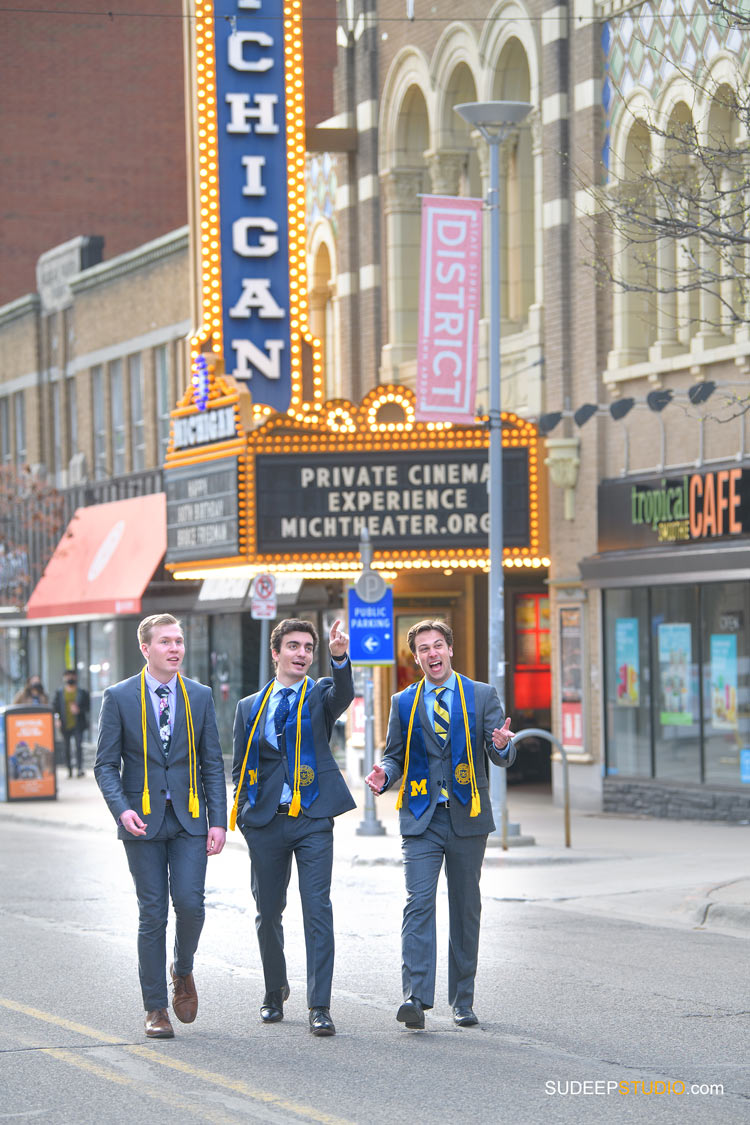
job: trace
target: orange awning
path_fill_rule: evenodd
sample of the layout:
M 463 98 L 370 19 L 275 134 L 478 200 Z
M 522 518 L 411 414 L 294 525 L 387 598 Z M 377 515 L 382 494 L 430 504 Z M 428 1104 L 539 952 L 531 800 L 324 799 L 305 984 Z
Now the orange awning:
M 77 509 L 26 606 L 27 617 L 64 617 L 83 614 L 131 614 L 140 612 L 142 595 L 166 551 L 166 497 L 163 492 L 129 499 Z

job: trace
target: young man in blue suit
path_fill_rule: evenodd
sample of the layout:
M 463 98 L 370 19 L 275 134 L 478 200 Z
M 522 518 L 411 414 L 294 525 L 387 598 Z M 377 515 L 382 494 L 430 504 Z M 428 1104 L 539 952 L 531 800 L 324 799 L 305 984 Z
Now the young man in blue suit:
M 436 891 L 440 871 L 445 862 L 449 903 L 449 1000 L 456 1026 L 466 1027 L 478 1024 L 473 1005 L 481 910 L 480 877 L 488 833 L 494 829 L 484 754 L 496 765 L 508 768 L 516 758 L 509 718 L 504 719 L 496 689 L 456 673 L 452 668 L 453 632 L 442 620 L 424 620 L 411 627 L 406 639 L 424 678 L 393 697 L 383 761 L 365 778 L 373 793 L 380 794 L 403 776 L 398 799 L 407 898 L 402 925 L 402 983 L 404 1000 L 395 1017 L 409 1028 L 424 1029 L 424 1011 L 433 1007 L 436 969 Z
M 319 640 L 315 629 L 307 620 L 287 619 L 275 627 L 269 640 L 277 675 L 264 689 L 239 701 L 235 717 L 233 773 L 235 800 L 231 825 L 236 816 L 248 846 L 251 860 L 251 886 L 257 909 L 256 926 L 265 983 L 265 995 L 260 1011 L 262 1022 L 269 1024 L 283 1019 L 283 1004 L 289 995 L 282 923 L 293 856 L 297 862 L 307 956 L 307 1000 L 310 1030 L 316 1037 L 336 1034 L 329 1010 L 335 949 L 330 891 L 333 854 L 333 817 L 356 807 L 329 746 L 334 723 L 351 704 L 354 694 L 351 664 L 347 656 L 348 638 L 336 620 L 328 638 L 333 673 L 316 681 L 307 676 Z
M 198 999 L 193 976 L 193 961 L 204 920 L 204 891 L 207 857 L 220 854 L 224 846 L 227 820 L 226 783 L 211 689 L 179 674 L 186 653 L 180 623 L 168 613 L 146 617 L 138 627 L 138 642 L 146 663 L 140 674 L 108 688 L 102 699 L 94 775 L 118 827 L 118 838 L 123 841 L 139 904 L 138 961 L 145 1015 L 145 1035 L 150 1038 L 172 1038 L 174 1034 L 168 1012 L 166 969 L 166 930 L 170 892 L 175 912 L 174 960 L 170 966 L 175 1016 L 187 1024 L 196 1018 Z

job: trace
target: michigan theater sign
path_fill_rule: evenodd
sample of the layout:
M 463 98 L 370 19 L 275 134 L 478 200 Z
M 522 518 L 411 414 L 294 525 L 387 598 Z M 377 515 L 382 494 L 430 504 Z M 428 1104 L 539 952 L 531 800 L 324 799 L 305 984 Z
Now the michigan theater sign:
M 301 3 L 278 0 L 196 0 L 195 61 L 200 229 L 201 295 L 203 322 L 192 339 L 193 357 L 207 349 L 222 356 L 226 373 L 247 384 L 254 402 L 284 413 L 294 401 L 293 384 L 301 379 L 304 344 L 313 345 L 306 332 L 305 235 L 305 143 Z M 312 357 L 320 375 L 320 355 Z

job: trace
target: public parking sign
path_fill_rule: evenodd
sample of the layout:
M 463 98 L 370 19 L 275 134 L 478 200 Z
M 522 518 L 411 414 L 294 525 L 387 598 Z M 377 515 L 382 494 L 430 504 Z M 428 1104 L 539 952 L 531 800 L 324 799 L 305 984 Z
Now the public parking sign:
M 383 665 L 395 663 L 394 622 L 393 615 L 393 591 L 388 587 L 377 601 L 366 601 L 353 588 L 348 590 L 348 620 L 350 640 L 350 657 L 353 664 L 372 665 Z

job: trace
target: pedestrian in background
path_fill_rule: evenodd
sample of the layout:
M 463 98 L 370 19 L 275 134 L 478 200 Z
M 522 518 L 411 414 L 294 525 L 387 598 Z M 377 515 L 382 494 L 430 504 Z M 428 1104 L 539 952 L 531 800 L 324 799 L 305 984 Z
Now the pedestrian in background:
M 173 987 L 173 1009 L 180 1022 L 189 1023 L 195 1019 L 199 1001 L 193 975 L 193 963 L 205 917 L 204 894 L 207 857 L 220 854 L 224 846 L 226 823 L 226 781 L 211 689 L 179 674 L 186 653 L 180 623 L 169 613 L 146 617 L 138 626 L 138 641 L 146 664 L 140 673 L 105 690 L 99 720 L 95 778 L 117 824 L 135 886 L 139 908 L 138 957 L 143 1004 L 146 1011 L 145 1033 L 148 1038 L 171 1038 L 175 1035 L 169 1018 L 166 973 L 166 933 L 170 893 L 175 915 L 174 959 L 169 969 Z
M 257 909 L 256 926 L 266 990 L 260 1013 L 266 1025 L 283 1019 L 283 1004 L 289 996 L 282 923 L 293 857 L 297 865 L 307 957 L 307 999 L 310 1032 L 317 1037 L 335 1035 L 330 1006 L 334 956 L 334 935 L 330 891 L 333 855 L 333 817 L 356 807 L 330 748 L 332 729 L 354 698 L 352 670 L 347 653 L 349 637 L 335 620 L 329 638 L 332 674 L 315 681 L 307 676 L 318 642 L 318 634 L 310 622 L 289 618 L 275 627 L 269 641 L 277 675 L 262 690 L 239 701 L 235 717 L 233 774 L 235 797 L 231 826 L 237 818 L 251 857 L 251 886 Z
M 23 689 L 16 693 L 13 700 L 13 705 L 28 705 L 49 706 L 49 699 L 43 687 L 40 677 L 37 675 L 32 675 L 28 679 Z
M 77 776 L 83 778 L 83 737 L 89 726 L 90 697 L 86 690 L 78 685 L 77 674 L 75 668 L 65 669 L 62 686 L 55 692 L 53 700 L 53 709 L 59 720 L 64 746 L 69 777 L 73 777 L 72 743 L 75 743 Z
M 467 1027 L 478 1023 L 473 1007 L 481 912 L 480 876 L 488 835 L 494 828 L 484 753 L 497 765 L 507 768 L 516 758 L 509 718 L 504 719 L 496 689 L 453 671 L 453 632 L 443 620 L 424 620 L 411 627 L 406 640 L 424 679 L 393 696 L 383 760 L 365 779 L 374 794 L 382 793 L 403 775 L 398 800 L 407 899 L 402 923 L 402 975 L 403 1001 L 395 1017 L 408 1028 L 424 1029 L 424 1011 L 433 1007 L 436 970 L 436 896 L 439 874 L 445 862 L 449 908 L 448 998 L 456 1026 Z

